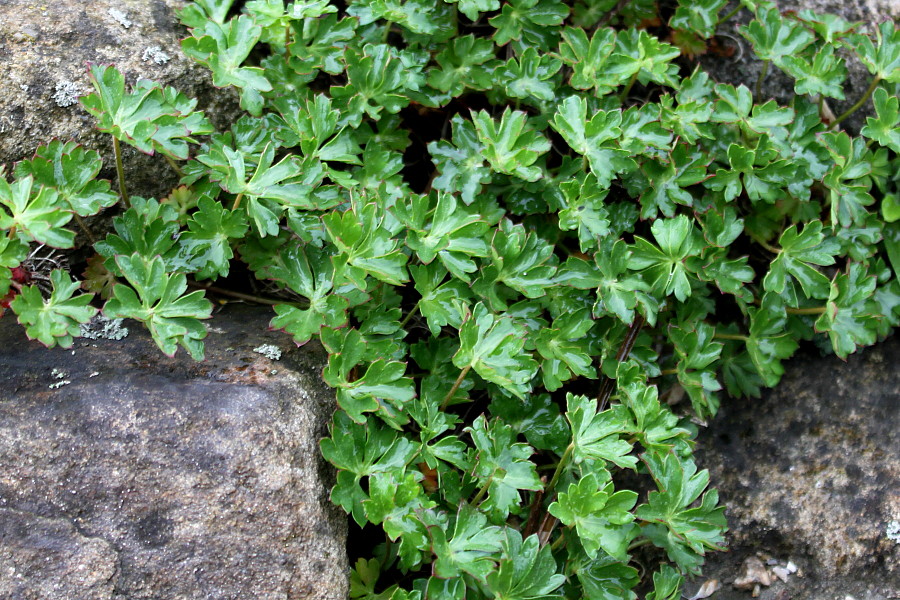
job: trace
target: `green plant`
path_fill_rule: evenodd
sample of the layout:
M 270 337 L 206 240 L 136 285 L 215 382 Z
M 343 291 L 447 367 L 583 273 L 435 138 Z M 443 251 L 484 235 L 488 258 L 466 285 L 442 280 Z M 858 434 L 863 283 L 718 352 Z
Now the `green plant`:
M 84 286 L 107 299 L 103 313 L 145 322 L 162 351 L 172 355 L 179 344 L 200 360 L 211 304 L 188 283 L 225 278 L 238 257 L 255 277 L 277 286 L 272 324 L 302 345 L 317 336 L 330 354 L 323 378 L 336 390 L 339 407 L 321 451 L 338 470 L 332 497 L 364 529 L 382 528 L 386 539 L 352 570 L 351 597 L 368 599 L 553 598 L 679 598 L 684 575 L 699 574 L 706 552 L 722 548 L 726 523 L 716 494 L 691 457 L 696 425 L 717 412 L 720 391 L 752 397 L 777 384 L 799 341 L 812 340 L 842 357 L 889 334 L 900 318 L 898 191 L 900 32 L 887 23 L 868 33 L 833 17 L 806 12 L 782 16 L 770 2 L 743 2 L 756 16 L 741 32 L 766 64 L 795 77 L 797 96 L 785 107 L 739 86 L 715 83 L 691 62 L 723 21 L 724 0 L 682 2 L 659 28 L 676 46 L 643 27 L 661 12 L 655 1 L 459 0 L 434 4 L 417 0 L 281 1 L 198 0 L 180 13 L 191 32 L 183 51 L 212 69 L 215 84 L 238 87 L 245 114 L 226 132 L 215 132 L 191 99 L 145 80 L 129 91 L 114 67 L 90 67 L 95 91 L 81 103 L 114 138 L 122 209 L 105 239 L 97 241 Z M 14 183 L 0 179 L 0 293 L 34 339 L 65 346 L 96 310 L 65 273 L 53 272 L 49 291 L 30 286 L 29 245 L 73 246 L 68 220 L 94 214 L 116 203 L 108 183 L 98 180 L 100 157 L 71 143 L 53 142 L 16 166 Z M 162 201 L 127 196 L 118 141 L 169 160 L 184 184 Z M 844 65 L 839 50 L 857 54 L 873 75 L 872 85 L 852 109 L 829 124 L 822 121 L 825 98 L 843 98 Z M 836 127 L 871 96 L 876 109 L 857 138 Z M 253 299 L 246 289 L 220 292 Z

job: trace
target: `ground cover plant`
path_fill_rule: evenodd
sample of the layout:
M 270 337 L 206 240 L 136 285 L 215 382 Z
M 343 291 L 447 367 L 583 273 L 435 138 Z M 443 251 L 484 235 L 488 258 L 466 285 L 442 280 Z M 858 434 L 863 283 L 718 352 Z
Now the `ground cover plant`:
M 900 318 L 900 232 L 897 190 L 900 143 L 900 33 L 892 23 L 862 25 L 807 11 L 782 15 L 772 3 L 747 0 L 727 11 L 724 0 L 681 1 L 547 0 L 358 0 L 342 3 L 325 0 L 199 0 L 182 9 L 185 54 L 210 67 L 215 85 L 236 87 L 245 113 L 228 131 L 216 131 L 192 98 L 144 79 L 130 86 L 113 65 L 90 66 L 94 89 L 80 103 L 113 138 L 120 176 L 122 142 L 163 158 L 180 174 L 182 184 L 163 200 L 130 196 L 121 175 L 116 190 L 98 177 L 102 157 L 71 142 L 53 141 L 0 178 L 0 295 L 33 340 L 66 347 L 96 312 L 143 321 L 162 351 L 173 355 L 179 346 L 200 360 L 214 292 L 275 305 L 271 325 L 302 345 L 317 337 L 330 354 L 323 379 L 336 390 L 338 407 L 321 452 L 338 470 L 331 497 L 375 543 L 353 566 L 350 597 L 369 599 L 680 599 L 685 575 L 699 574 L 707 552 L 722 548 L 727 524 L 716 493 L 692 459 L 692 438 L 719 405 L 721 394 L 754 397 L 780 380 L 784 361 L 806 340 L 843 357 L 888 335 Z M 715 31 L 742 7 L 754 16 L 739 32 L 765 65 L 760 80 L 778 69 L 795 79 L 795 98 L 785 106 L 760 96 L 760 88 L 716 83 L 696 65 L 695 55 L 722 47 Z M 81 282 L 38 259 L 40 247 L 71 248 L 84 217 L 114 210 L 113 231 L 98 241 Z M 855 54 L 872 73 L 871 85 L 847 113 L 826 120 L 831 99 L 844 99 L 845 58 Z M 875 107 L 858 136 L 843 131 L 842 122 L 871 98 Z

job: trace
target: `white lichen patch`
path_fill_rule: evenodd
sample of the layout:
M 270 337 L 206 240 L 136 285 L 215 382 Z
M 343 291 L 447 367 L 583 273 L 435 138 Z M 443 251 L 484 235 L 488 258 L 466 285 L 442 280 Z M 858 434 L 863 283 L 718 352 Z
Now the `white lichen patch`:
M 51 98 L 59 107 L 67 107 L 76 104 L 81 93 L 79 86 L 75 83 L 71 81 L 64 81 L 56 83 L 55 91 Z
M 900 544 L 900 520 L 891 520 L 887 525 L 885 532 L 886 537 L 897 544 Z
M 128 336 L 129 331 L 127 327 L 122 327 L 122 318 L 110 319 L 99 313 L 87 323 L 80 325 L 80 337 L 88 339 L 97 339 L 120 340 Z
M 50 377 L 59 380 L 55 382 L 48 385 L 48 389 L 57 389 L 72 382 L 66 378 L 68 374 L 64 371 L 57 368 L 53 368 L 51 372 Z
M 280 359 L 282 354 L 281 350 L 277 347 L 271 344 L 263 344 L 253 349 L 253 352 L 260 354 L 271 360 L 276 361 Z
M 144 49 L 140 59 L 145 62 L 151 61 L 159 65 L 167 63 L 172 58 L 158 46 L 151 46 Z
M 107 14 L 123 27 L 127 29 L 133 25 L 132 21 L 129 19 L 126 13 L 118 9 L 114 8 L 110 8 L 107 12 Z

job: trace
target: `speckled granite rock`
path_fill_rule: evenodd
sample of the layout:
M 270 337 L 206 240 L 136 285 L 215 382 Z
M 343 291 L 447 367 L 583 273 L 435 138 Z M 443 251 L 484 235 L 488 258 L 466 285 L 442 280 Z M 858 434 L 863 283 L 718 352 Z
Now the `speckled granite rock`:
M 846 363 L 835 357 L 820 357 L 812 351 L 791 360 L 782 383 L 759 400 L 724 400 L 719 415 L 699 437 L 698 463 L 711 471 L 711 478 L 728 510 L 730 554 L 712 555 L 705 576 L 721 578 L 725 588 L 714 597 L 719 600 L 750 598 L 750 591 L 734 591 L 731 585 L 746 557 L 758 554 L 783 566 L 792 559 L 800 571 L 760 591 L 764 600 L 853 598 L 874 600 L 900 597 L 900 535 L 890 533 L 891 524 L 900 520 L 900 338 L 895 337 L 849 358 Z
M 111 137 L 96 131 L 94 118 L 77 104 L 77 97 L 93 90 L 87 78 L 87 63 L 115 64 L 125 75 L 127 84 L 133 84 L 140 77 L 151 79 L 177 88 L 192 98 L 198 98 L 199 104 L 221 129 L 237 115 L 237 97 L 232 89 L 214 89 L 207 69 L 184 56 L 180 50 L 180 40 L 188 34 L 179 23 L 175 11 L 187 3 L 183 0 L 78 0 L 1 0 L 0 5 L 0 165 L 32 156 L 36 147 L 53 139 L 74 140 L 101 153 L 106 167 L 101 176 L 115 178 Z M 128 190 L 133 194 L 155 197 L 167 194 L 178 180 L 162 158 L 146 156 L 129 147 L 123 147 Z
M 69 520 L 62 518 L 48 519 L 26 512 L 0 509 L 0 597 L 19 600 L 43 600 L 49 598 L 111 598 L 117 570 L 116 553 L 105 540 L 81 535 Z
M 325 355 L 313 346 L 296 349 L 286 336 L 267 331 L 268 309 L 228 308 L 217 314 L 207 341 L 207 361 L 196 364 L 182 350 L 173 360 L 161 354 L 141 326 L 131 322 L 128 336 L 120 340 L 77 340 L 73 350 L 48 349 L 26 340 L 23 330 L 10 318 L 0 319 L 0 541 L 0 598 L 55 600 L 245 600 L 341 600 L 347 596 L 346 517 L 327 500 L 334 473 L 321 462 L 318 445 L 334 408 L 334 398 L 319 378 Z
M 721 43 L 732 47 L 738 44 L 742 47 L 732 59 L 713 56 L 701 56 L 701 64 L 714 80 L 736 85 L 743 83 L 753 90 L 759 75 L 762 63 L 754 58 L 751 45 L 739 34 L 738 27 L 747 23 L 752 18 L 748 10 L 741 10 L 731 21 L 720 28 L 720 32 L 729 35 L 732 39 L 720 38 Z M 870 31 L 880 22 L 900 20 L 900 0 L 774 0 L 782 13 L 807 9 L 820 13 L 836 14 L 851 22 L 857 22 Z M 828 99 L 828 103 L 835 115 L 841 114 L 858 100 L 871 82 L 872 76 L 858 60 L 847 53 L 843 53 L 850 74 L 844 85 L 845 100 Z M 788 103 L 794 95 L 793 79 L 783 73 L 776 66 L 771 66 L 762 88 L 764 98 L 773 98 L 782 103 Z M 857 133 L 864 123 L 866 114 L 872 114 L 871 100 L 842 125 L 851 132 Z M 736 5 L 732 1 L 722 14 Z

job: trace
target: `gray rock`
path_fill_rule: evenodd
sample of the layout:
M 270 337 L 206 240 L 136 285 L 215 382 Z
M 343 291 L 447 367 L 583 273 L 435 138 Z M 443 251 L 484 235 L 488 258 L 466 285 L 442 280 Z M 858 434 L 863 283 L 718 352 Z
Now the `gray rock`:
M 117 554 L 108 543 L 101 539 L 86 537 L 78 532 L 70 521 L 62 518 L 48 519 L 30 513 L 1 508 L 0 513 L 0 597 L 20 600 L 43 600 L 49 598 L 111 598 L 117 569 Z
M 715 599 L 750 598 L 750 593 L 731 589 L 746 559 L 755 555 L 784 569 L 791 560 L 800 570 L 764 589 L 761 598 L 842 598 L 849 594 L 858 600 L 900 597 L 900 543 L 891 537 L 891 524 L 900 521 L 900 360 L 900 338 L 895 337 L 842 361 L 833 356 L 823 358 L 808 352 L 790 361 L 782 383 L 760 399 L 724 400 L 720 413 L 699 438 L 698 463 L 711 471 L 711 479 L 728 511 L 730 554 L 712 556 L 704 575 L 720 579 L 725 586 Z
M 230 306 L 215 316 L 206 345 L 207 360 L 198 364 L 181 351 L 172 359 L 161 354 L 140 324 L 127 323 L 130 334 L 122 339 L 77 340 L 72 350 L 50 349 L 26 340 L 23 330 L 10 318 L 0 320 L 0 489 L 0 598 L 55 600 L 71 599 L 112 600 L 170 599 L 339 600 L 347 597 L 346 516 L 328 501 L 334 471 L 321 461 L 318 445 L 334 409 L 334 398 L 320 378 L 325 356 L 314 344 L 297 349 L 285 335 L 267 331 L 269 310 Z M 283 352 L 276 362 L 252 350 L 268 343 Z
M 763 63 L 755 58 L 750 43 L 738 32 L 738 27 L 751 21 L 751 14 L 745 8 L 718 30 L 729 37 L 721 40 L 726 46 L 740 46 L 732 59 L 709 55 L 701 57 L 700 63 L 714 80 L 735 85 L 743 84 L 754 90 Z M 775 0 L 781 13 L 809 9 L 821 14 L 836 14 L 848 21 L 861 23 L 863 30 L 872 31 L 879 22 L 900 20 L 900 0 Z M 835 116 L 842 114 L 860 98 L 871 82 L 872 76 L 857 58 L 845 52 L 840 54 L 844 59 L 850 75 L 844 85 L 845 100 L 827 99 L 827 103 Z M 779 70 L 776 66 L 771 65 L 762 86 L 763 100 L 773 98 L 781 104 L 787 104 L 794 96 L 793 79 Z M 870 99 L 862 108 L 841 125 L 851 133 L 858 133 L 865 122 L 865 115 L 874 113 Z M 721 13 L 725 14 L 736 4 L 730 3 Z
M 31 157 L 37 147 L 55 138 L 74 141 L 101 152 L 105 167 L 100 176 L 115 179 L 111 137 L 96 131 L 94 118 L 77 103 L 77 97 L 94 91 L 87 77 L 87 63 L 113 64 L 124 73 L 128 85 L 134 84 L 138 78 L 148 78 L 174 87 L 195 99 L 221 130 L 237 116 L 237 97 L 233 90 L 213 88 L 208 70 L 185 57 L 180 50 L 180 40 L 188 34 L 179 23 L 175 11 L 187 4 L 182 0 L 60 0 L 44 2 L 28 0 L 3 0 L 0 4 L 0 165 Z M 125 145 L 123 151 L 129 193 L 162 198 L 177 184 L 177 177 L 162 158 L 144 155 Z

